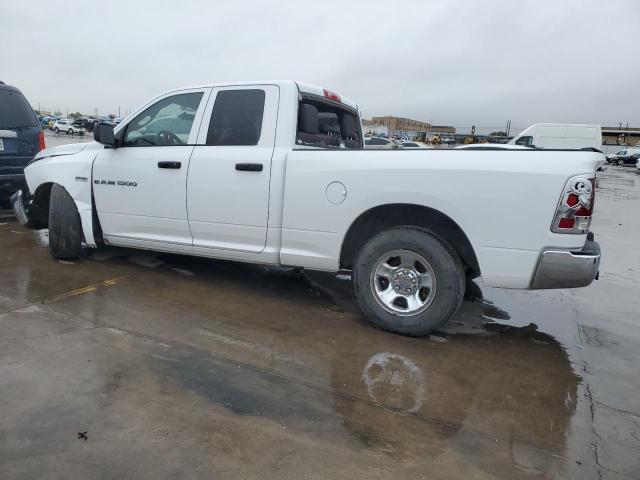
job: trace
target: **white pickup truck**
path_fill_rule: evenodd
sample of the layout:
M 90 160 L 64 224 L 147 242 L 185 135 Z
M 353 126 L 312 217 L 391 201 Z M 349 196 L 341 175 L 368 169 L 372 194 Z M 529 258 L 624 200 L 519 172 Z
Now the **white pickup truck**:
M 167 92 L 144 105 L 117 126 L 97 124 L 93 142 L 55 147 L 41 151 L 25 170 L 28 192 L 16 192 L 11 201 L 19 221 L 33 228 L 49 228 L 49 245 L 54 258 L 78 258 L 83 247 L 111 245 L 333 272 L 351 271 L 356 298 L 366 317 L 379 328 L 410 335 L 424 335 L 452 317 L 464 298 L 466 279 L 482 275 L 484 284 L 497 287 L 528 289 L 588 286 L 597 276 L 601 253 L 589 230 L 594 200 L 595 167 L 604 159 L 600 153 L 587 151 L 481 150 L 365 150 L 357 105 L 349 99 L 322 88 L 291 80 L 210 85 Z

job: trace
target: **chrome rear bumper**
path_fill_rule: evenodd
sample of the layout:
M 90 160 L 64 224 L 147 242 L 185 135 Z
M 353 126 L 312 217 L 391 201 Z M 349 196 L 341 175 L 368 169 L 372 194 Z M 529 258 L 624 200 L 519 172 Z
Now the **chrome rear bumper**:
M 576 252 L 556 250 L 544 251 L 541 256 L 531 285 L 531 289 L 574 288 L 587 286 L 597 279 L 601 257 L 600 245 L 591 239 L 594 237 L 590 235 L 582 250 Z

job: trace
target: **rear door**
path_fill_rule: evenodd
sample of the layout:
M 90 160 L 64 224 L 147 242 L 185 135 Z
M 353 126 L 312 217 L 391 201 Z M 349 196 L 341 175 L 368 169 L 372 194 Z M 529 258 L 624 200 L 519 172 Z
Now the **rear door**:
M 263 251 L 266 243 L 269 203 L 269 192 L 272 158 L 274 147 L 279 97 L 279 87 L 271 85 L 214 88 L 206 109 L 200 134 L 190 162 L 187 184 L 187 204 L 189 223 L 195 246 L 255 253 Z
M 124 145 L 117 148 L 106 148 L 98 154 L 93 167 L 93 182 L 95 203 L 105 238 L 115 244 L 128 244 L 132 241 L 149 241 L 191 246 L 192 240 L 189 229 L 186 208 L 186 181 L 190 157 L 193 151 L 204 108 L 211 89 L 202 88 L 173 92 L 157 99 L 129 121 L 117 134 Z

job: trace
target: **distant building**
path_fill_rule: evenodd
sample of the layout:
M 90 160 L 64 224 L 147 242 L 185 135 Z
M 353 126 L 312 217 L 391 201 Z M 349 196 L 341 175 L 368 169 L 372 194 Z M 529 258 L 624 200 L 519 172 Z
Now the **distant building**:
M 368 120 L 362 120 L 362 131 L 366 134 L 378 135 L 387 136 L 389 135 L 389 130 L 387 126 L 383 125 L 375 124 Z
M 431 127 L 430 132 L 433 133 L 452 134 L 452 135 L 456 133 L 456 131 L 455 127 L 451 126 L 431 125 Z
M 420 132 L 428 135 L 435 134 L 455 134 L 456 130 L 453 126 L 433 125 L 429 123 L 401 117 L 391 116 L 383 116 L 379 117 L 374 117 L 370 120 L 363 120 L 362 124 L 365 132 L 375 126 L 383 126 L 387 128 L 387 133 L 394 134 L 398 132 Z
M 634 127 L 604 127 L 603 125 L 602 130 L 603 145 L 633 146 L 640 145 L 640 128 Z
M 382 117 L 374 117 L 370 120 L 373 124 L 386 126 L 391 131 L 429 131 L 431 125 L 428 123 L 405 118 L 392 116 L 384 116 Z

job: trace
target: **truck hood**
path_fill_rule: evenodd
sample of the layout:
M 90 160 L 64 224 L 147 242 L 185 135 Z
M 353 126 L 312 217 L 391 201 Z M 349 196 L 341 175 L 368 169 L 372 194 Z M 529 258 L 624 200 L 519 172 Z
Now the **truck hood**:
M 37 153 L 35 157 L 34 156 L 34 161 L 40 160 L 44 158 L 57 156 L 68 155 L 72 155 L 80 152 L 86 148 L 89 144 L 95 142 L 88 142 L 86 143 L 75 143 L 57 146 L 45 149 Z

